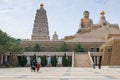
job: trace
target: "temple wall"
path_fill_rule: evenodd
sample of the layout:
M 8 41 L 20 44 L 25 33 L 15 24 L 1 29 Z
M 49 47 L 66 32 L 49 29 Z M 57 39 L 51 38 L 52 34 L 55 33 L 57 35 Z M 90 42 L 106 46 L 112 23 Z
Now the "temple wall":
M 110 63 L 111 67 L 113 65 L 120 65 L 120 39 L 113 39 L 112 49 L 111 60 L 110 58 Z
M 61 46 L 64 42 L 65 41 L 35 41 L 25 40 L 27 41 L 22 41 L 21 44 L 23 47 L 24 48 L 27 46 L 31 46 L 32 48 L 37 44 L 41 45 L 40 46 L 40 47 L 44 47 L 47 49 L 45 50 L 49 52 L 51 47 L 53 47 L 55 49 L 62 47 Z M 66 42 L 65 43 L 67 47 L 68 51 L 73 51 L 73 47 L 74 49 L 75 45 L 80 44 L 81 46 L 84 50 L 84 52 L 92 51 L 90 50 L 93 48 L 92 52 L 93 51 L 94 52 L 98 52 L 97 49 L 104 43 L 102 42 Z
M 98 48 L 104 43 L 102 42 L 66 42 L 67 47 L 69 51 L 73 50 L 73 49 L 75 45 L 80 44 L 81 46 L 84 50 L 84 52 L 92 51 L 91 50 L 93 47 L 93 52 L 97 52 L 97 48 Z
M 39 44 L 41 48 L 44 47 L 45 47 L 45 51 L 48 51 L 46 52 L 50 51 L 50 48 L 53 48 L 54 50 L 61 47 L 61 45 L 65 42 L 63 41 L 38 41 L 26 40 L 27 41 L 22 41 L 21 44 L 23 47 L 24 48 L 27 46 L 31 46 L 32 49 L 36 44 Z
M 111 51 L 110 52 L 108 51 L 111 47 L 106 46 L 106 47 L 103 48 L 101 52 L 102 54 L 102 65 L 110 65 L 110 63 Z

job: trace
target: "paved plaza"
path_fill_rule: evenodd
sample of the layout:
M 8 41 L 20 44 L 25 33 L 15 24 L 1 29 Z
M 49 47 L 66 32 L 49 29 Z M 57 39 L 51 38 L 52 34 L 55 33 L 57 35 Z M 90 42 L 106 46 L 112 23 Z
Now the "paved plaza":
M 105 67 L 101 69 L 84 68 L 80 68 L 64 67 L 66 68 L 60 67 L 61 68 L 57 67 L 58 68 L 52 67 L 46 67 L 48 68 L 44 67 L 46 68 L 40 68 L 42 69 L 38 72 L 32 72 L 31 73 L 30 68 L 1 68 L 0 71 L 0 80 L 120 80 L 120 68 L 109 68 Z

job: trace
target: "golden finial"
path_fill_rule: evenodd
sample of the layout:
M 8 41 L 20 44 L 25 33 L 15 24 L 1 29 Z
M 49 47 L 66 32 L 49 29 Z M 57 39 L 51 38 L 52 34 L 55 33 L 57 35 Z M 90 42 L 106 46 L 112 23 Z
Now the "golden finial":
M 102 9 L 100 12 L 101 17 L 102 15 L 103 17 L 105 13 Z
M 44 5 L 45 4 L 41 3 L 40 6 L 43 7 Z

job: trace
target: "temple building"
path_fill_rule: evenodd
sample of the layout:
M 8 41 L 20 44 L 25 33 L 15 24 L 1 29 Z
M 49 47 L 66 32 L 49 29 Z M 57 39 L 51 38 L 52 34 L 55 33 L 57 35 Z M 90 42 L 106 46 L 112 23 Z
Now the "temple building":
M 40 7 L 40 9 L 38 9 L 36 14 L 34 24 L 32 36 L 31 35 L 31 40 L 22 40 L 21 42 L 21 46 L 22 44 L 23 48 L 30 47 L 32 48 L 37 44 L 41 46 L 41 52 L 44 52 L 44 54 L 43 54 L 39 52 L 38 54 L 36 52 L 36 55 L 48 55 L 50 56 L 50 51 L 52 56 L 56 51 L 57 56 L 63 56 L 60 54 L 55 50 L 61 47 L 61 45 L 65 44 L 67 49 L 68 55 L 66 56 L 72 56 L 72 65 L 75 66 L 89 66 L 94 63 L 100 67 L 100 65 L 120 65 L 120 58 L 119 60 L 120 54 L 120 48 L 119 50 L 120 44 L 120 32 L 118 24 L 112 24 L 107 21 L 105 17 L 105 13 L 102 9 L 102 11 L 100 11 L 100 17 L 97 23 L 93 24 L 93 20 L 89 18 L 89 14 L 91 14 L 87 11 L 84 11 L 83 13 L 83 17 L 80 21 L 79 28 L 80 29 L 76 30 L 76 34 L 74 34 L 66 36 L 62 39 L 58 39 L 58 36 L 56 32 L 54 34 L 52 38 L 52 40 L 50 40 L 49 33 L 49 29 L 48 24 L 46 11 L 43 4 L 41 4 Z M 71 53 L 72 52 L 75 45 L 76 45 L 79 44 L 82 46 L 83 50 L 84 51 L 80 53 L 85 53 L 80 55 Z M 24 52 L 25 55 L 33 55 L 32 52 Z M 85 60 L 87 65 L 81 64 L 79 62 L 80 60 L 84 62 L 85 62 Z

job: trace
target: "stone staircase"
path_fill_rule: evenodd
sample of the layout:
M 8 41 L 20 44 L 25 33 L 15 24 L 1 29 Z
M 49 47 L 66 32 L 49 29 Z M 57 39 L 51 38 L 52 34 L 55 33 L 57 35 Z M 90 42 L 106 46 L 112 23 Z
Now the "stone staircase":
M 90 61 L 89 57 L 87 53 L 82 53 L 80 54 L 75 54 L 74 62 L 74 66 L 77 67 L 91 67 Z

